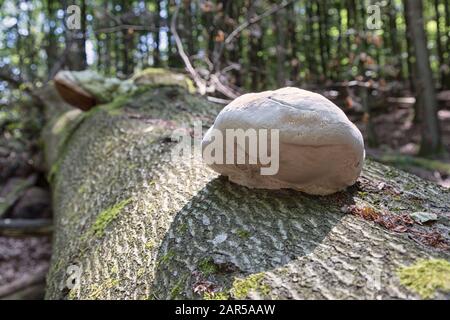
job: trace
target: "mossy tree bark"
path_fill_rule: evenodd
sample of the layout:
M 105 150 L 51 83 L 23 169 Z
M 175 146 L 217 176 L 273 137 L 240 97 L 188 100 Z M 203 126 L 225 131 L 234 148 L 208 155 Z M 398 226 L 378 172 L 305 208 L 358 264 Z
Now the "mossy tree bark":
M 75 111 L 62 102 L 50 84 L 40 94 L 47 103 L 49 122 L 44 134 L 53 192 L 55 220 L 54 251 L 47 281 L 47 299 L 73 298 L 78 299 L 254 298 L 301 299 L 419 298 L 401 284 L 397 272 L 400 267 L 412 264 L 419 259 L 450 259 L 445 245 L 434 247 L 401 228 L 393 230 L 349 213 L 349 208 L 372 208 L 395 217 L 417 211 L 436 212 L 440 219 L 430 225 L 413 227 L 425 233 L 433 231 L 442 235 L 441 244 L 449 240 L 450 195 L 448 191 L 407 173 L 368 160 L 358 183 L 344 192 L 325 197 L 312 196 L 288 190 L 277 191 L 253 190 L 230 183 L 197 161 L 171 161 L 171 150 L 177 144 L 170 139 L 173 130 L 183 126 L 189 129 L 196 119 L 210 126 L 220 107 L 177 87 L 169 86 L 141 88 L 130 96 L 117 97 L 112 103 L 99 106 L 86 113 Z M 69 289 L 73 274 L 74 266 L 79 272 L 80 285 Z M 449 297 L 445 292 L 436 292 L 435 298 Z

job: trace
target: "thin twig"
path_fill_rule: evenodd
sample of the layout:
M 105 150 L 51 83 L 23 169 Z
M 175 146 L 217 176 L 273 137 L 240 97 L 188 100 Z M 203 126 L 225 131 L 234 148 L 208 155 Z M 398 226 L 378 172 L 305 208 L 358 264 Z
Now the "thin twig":
M 234 39 L 236 37 L 244 30 L 252 25 L 257 23 L 263 19 L 269 16 L 278 12 L 294 2 L 296 0 L 291 0 L 289 1 L 285 1 L 280 4 L 271 6 L 270 8 L 261 14 L 253 17 L 249 19 L 240 25 L 229 34 L 221 44 L 219 51 L 215 57 L 214 61 L 214 65 L 217 65 L 223 53 L 225 45 L 230 44 Z
M 0 235 L 7 236 L 18 236 L 20 237 L 26 235 L 47 235 L 51 234 L 52 230 L 52 219 L 0 219 Z
M 148 31 L 155 32 L 158 30 L 151 26 L 139 25 L 121 24 L 115 26 L 98 29 L 94 30 L 95 35 L 96 34 L 101 33 L 111 33 L 116 32 L 121 30 L 132 29 L 140 31 Z
M 207 100 L 214 103 L 226 105 L 230 103 L 231 101 L 232 100 L 218 98 L 216 97 L 210 96 L 206 96 Z
M 226 86 L 220 81 L 218 73 L 217 73 L 210 75 L 211 81 L 217 90 L 218 91 L 228 97 L 232 99 L 238 98 L 239 94 L 235 92 L 230 88 Z
M 285 1 L 282 3 L 278 5 L 274 5 L 266 11 L 260 15 L 258 15 L 248 20 L 239 26 L 230 33 L 227 37 L 224 42 L 225 44 L 229 44 L 234 38 L 244 30 L 250 26 L 275 13 L 286 7 L 294 2 L 296 0 L 293 0 L 289 1 Z

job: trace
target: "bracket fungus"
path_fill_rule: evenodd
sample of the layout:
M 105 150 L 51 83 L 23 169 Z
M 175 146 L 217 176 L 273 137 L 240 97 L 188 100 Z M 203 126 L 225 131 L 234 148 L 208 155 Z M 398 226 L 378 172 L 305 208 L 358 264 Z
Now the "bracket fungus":
M 278 189 L 289 188 L 315 195 L 325 195 L 334 193 L 354 184 L 361 172 L 365 155 L 363 136 L 355 125 L 350 121 L 342 110 L 322 95 L 297 88 L 288 87 L 273 91 L 245 94 L 228 104 L 218 115 L 213 125 L 204 136 L 202 143 L 204 161 L 215 171 L 228 177 L 230 181 L 252 188 Z M 276 168 L 271 172 L 261 170 L 269 166 Z M 268 163 L 268 158 L 277 164 Z M 265 134 L 258 134 L 265 130 Z
M 96 98 L 90 93 L 79 85 L 75 77 L 73 72 L 64 70 L 65 71 L 59 71 L 55 76 L 53 80 L 56 88 L 60 95 L 65 101 L 71 105 L 76 107 L 84 111 L 89 110 L 97 104 Z

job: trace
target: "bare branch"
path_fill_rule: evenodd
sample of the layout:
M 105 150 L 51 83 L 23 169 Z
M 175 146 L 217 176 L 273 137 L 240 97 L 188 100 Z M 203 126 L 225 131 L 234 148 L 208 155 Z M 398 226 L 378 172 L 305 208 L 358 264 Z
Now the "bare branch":
M 248 20 L 239 26 L 228 35 L 224 42 L 225 44 L 229 44 L 234 38 L 244 30 L 250 26 L 273 14 L 274 14 L 283 9 L 294 2 L 296 0 L 292 0 L 288 1 L 285 1 L 280 4 L 276 5 L 274 5 L 266 11 L 260 15 L 258 15 Z
M 255 16 L 247 20 L 247 21 L 240 25 L 229 34 L 222 43 L 217 54 L 214 59 L 214 65 L 218 67 L 218 63 L 223 53 L 225 45 L 229 44 L 244 30 L 252 25 L 257 23 L 263 19 L 274 14 L 295 2 L 295 0 L 291 0 L 289 1 L 285 1 L 280 4 L 273 5 L 270 8 L 260 15 Z
M 155 32 L 159 29 L 157 29 L 151 26 L 140 25 L 120 24 L 121 25 L 111 26 L 113 27 L 102 28 L 94 30 L 95 35 L 96 34 L 101 33 L 111 33 L 121 31 L 121 30 L 132 29 L 140 31 L 148 31 Z
M 232 90 L 232 89 L 227 86 L 226 86 L 220 81 L 219 76 L 216 72 L 215 74 L 212 74 L 210 78 L 212 83 L 217 90 L 218 91 L 228 97 L 234 99 L 238 97 L 240 95 Z

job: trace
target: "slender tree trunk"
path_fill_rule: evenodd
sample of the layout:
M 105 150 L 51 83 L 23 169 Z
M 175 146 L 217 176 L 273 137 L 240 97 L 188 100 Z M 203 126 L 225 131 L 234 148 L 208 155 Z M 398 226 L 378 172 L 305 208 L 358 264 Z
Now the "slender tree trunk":
M 154 66 L 159 66 L 161 65 L 160 46 L 160 39 L 161 19 L 160 15 L 161 13 L 161 5 L 160 0 L 156 0 L 156 4 L 155 23 L 156 31 L 154 37 L 154 52 L 153 56 Z
M 356 5 L 354 0 L 347 0 L 346 5 L 347 3 L 347 50 L 349 54 L 352 52 L 352 45 L 351 36 L 353 33 L 353 39 L 355 38 L 354 33 L 356 32 L 355 21 L 356 9 Z
M 285 33 L 286 31 L 284 23 L 286 16 L 284 10 L 282 10 L 273 15 L 273 19 L 274 29 L 276 37 L 276 78 L 277 86 L 280 87 L 284 86 L 285 80 L 285 72 L 284 67 L 285 69 L 284 63 L 286 59 L 286 38 Z M 275 5 L 277 1 L 272 1 Z M 262 39 L 263 34 L 259 35 Z
M 445 58 L 447 70 L 443 85 L 445 90 L 446 89 L 450 89 L 450 2 L 449 0 L 445 0 L 444 4 L 445 12 L 445 22 L 446 28 L 444 29 L 446 33 L 446 56 Z
M 174 40 L 171 30 L 170 32 L 170 27 L 168 27 L 167 35 L 168 43 L 168 65 L 171 67 L 181 67 L 183 64 L 178 54 L 174 45 Z M 166 26 L 170 26 L 172 17 L 172 4 L 175 4 L 175 2 L 168 0 L 165 3 L 166 12 L 167 12 Z M 177 21 L 177 25 L 180 22 L 178 21 Z M 177 28 L 181 27 L 178 25 Z
M 126 76 L 130 75 L 133 71 L 134 67 L 133 63 L 134 59 L 133 54 L 134 50 L 133 41 L 134 30 L 129 28 L 122 30 L 123 41 L 122 52 L 122 57 L 123 61 L 122 70 L 123 75 Z M 127 14 L 130 9 L 129 2 L 126 0 L 122 0 L 121 4 L 122 10 L 122 14 Z M 122 21 L 122 23 L 126 23 L 126 21 Z
M 313 3 L 307 0 L 306 5 L 306 35 L 305 43 L 307 44 L 307 48 L 305 53 L 308 66 L 309 74 L 309 80 L 312 81 L 316 79 L 317 73 L 317 62 L 316 57 L 314 51 L 315 46 L 314 27 L 313 6 L 312 8 Z
M 46 44 L 45 48 L 47 59 L 46 64 L 47 62 L 47 72 L 49 76 L 53 67 L 57 60 L 58 54 L 58 44 L 57 40 L 55 36 L 55 27 L 56 23 L 55 18 L 56 18 L 55 13 L 56 15 L 55 8 L 55 0 L 47 0 L 46 2 L 47 18 L 49 26 L 48 33 L 46 37 Z M 55 23 L 55 25 L 52 24 Z
M 327 78 L 328 76 L 327 60 L 326 53 L 326 41 L 324 33 L 325 31 L 323 25 L 322 8 L 321 10 L 322 4 L 322 0 L 318 0 L 317 2 L 316 0 L 316 16 L 318 19 L 318 34 L 319 44 L 320 58 L 322 70 L 322 74 L 321 78 L 322 80 Z
M 260 78 L 261 70 L 258 69 L 259 61 L 258 53 L 259 47 L 258 33 L 260 38 L 262 35 L 255 31 L 254 28 L 258 28 L 257 24 L 250 27 L 249 44 L 250 44 L 248 52 L 248 67 L 250 71 L 250 87 L 252 91 L 258 91 L 259 86 L 260 82 Z M 247 11 L 247 19 L 251 19 L 255 14 L 255 10 L 254 3 L 248 2 Z
M 243 68 L 241 56 L 242 56 L 242 37 L 239 37 L 233 41 L 231 45 L 232 45 L 229 56 L 232 64 L 233 62 L 238 67 L 232 70 L 232 74 L 234 78 L 234 84 L 239 87 L 243 86 L 242 85 L 242 75 L 241 71 Z M 238 26 L 241 8 L 237 1 L 231 1 L 230 6 L 230 13 L 229 15 L 231 26 L 230 30 Z
M 439 6 L 440 0 L 434 0 L 434 5 L 436 21 L 437 26 L 436 31 L 436 42 L 437 54 L 439 65 L 438 76 L 438 80 L 441 86 L 443 86 L 443 83 L 445 78 L 445 74 L 443 68 L 442 68 L 445 62 L 444 61 L 444 55 L 443 48 L 441 31 L 440 24 L 441 17 L 439 9 Z
M 415 75 L 415 71 L 413 63 L 414 55 L 414 50 L 412 42 L 411 26 L 410 28 L 409 23 L 409 19 L 407 19 L 408 1 L 404 0 L 404 11 L 406 30 L 405 30 L 407 53 L 407 67 L 408 79 L 411 92 L 415 93 L 414 81 Z M 417 123 L 419 118 L 419 111 L 416 107 L 415 112 L 414 122 Z
M 437 104 L 429 58 L 429 53 L 427 48 L 427 44 L 422 11 L 422 2 L 419 0 L 405 0 L 408 2 L 406 15 L 408 20 L 408 26 L 410 29 L 415 55 L 415 62 L 416 74 L 414 80 L 417 93 L 417 104 L 418 102 L 421 114 L 421 121 L 422 137 L 420 151 L 422 155 L 430 156 L 439 154 L 442 150 L 441 138 L 437 114 Z
M 111 70 L 112 50 L 112 41 L 110 33 L 106 33 L 105 42 L 104 40 L 105 46 L 105 53 L 104 66 L 105 74 L 109 75 L 113 71 Z M 104 9 L 105 11 L 110 10 L 109 4 L 105 1 L 104 5 Z M 110 25 L 109 18 L 106 25 L 108 26 Z
M 300 66 L 300 62 L 298 56 L 298 43 L 296 27 L 297 25 L 297 16 L 295 10 L 295 2 L 287 7 L 288 13 L 287 27 L 287 31 L 289 39 L 290 49 L 290 61 L 291 77 L 290 75 L 291 80 L 294 84 L 298 82 L 299 78 Z
M 70 70 L 82 70 L 86 69 L 87 65 L 86 60 L 86 49 L 85 45 L 86 39 L 86 4 L 85 0 L 80 1 L 81 25 L 80 23 L 81 29 L 79 30 L 74 30 L 66 29 L 66 47 L 67 45 L 71 46 L 67 59 L 67 64 Z M 68 5 L 70 5 L 69 1 L 65 1 L 67 5 L 63 7 L 66 9 Z
M 450 89 L 450 1 L 448 0 L 444 0 L 445 20 L 445 25 L 443 30 L 446 35 L 446 42 L 442 44 L 443 48 L 443 59 L 441 67 L 442 71 L 442 89 Z
M 448 60 L 450 60 L 450 2 L 449 0 L 445 0 L 444 5 L 445 10 L 446 32 L 447 37 L 446 41 L 447 55 Z
M 401 52 L 398 41 L 397 36 L 398 31 L 397 26 L 396 20 L 397 18 L 397 14 L 396 9 L 392 0 L 388 9 L 389 23 L 389 28 L 390 44 L 392 52 L 392 56 L 393 56 L 395 60 L 394 65 L 395 67 L 400 69 L 398 75 L 400 76 L 397 78 L 402 79 L 403 77 L 403 71 L 401 57 Z
M 184 8 L 184 21 L 183 25 L 184 29 L 184 33 L 185 41 L 187 45 L 186 47 L 188 55 L 191 55 L 195 54 L 194 41 L 194 33 L 192 19 L 192 7 L 191 9 L 192 1 L 190 0 L 183 0 Z
M 338 11 L 337 18 L 338 29 L 337 50 L 335 58 L 334 56 L 335 62 L 335 75 L 336 79 L 340 79 L 341 62 L 342 56 L 341 56 L 343 48 L 342 44 L 343 30 L 341 11 L 342 9 L 342 5 L 341 0 L 337 1 L 337 13 Z

